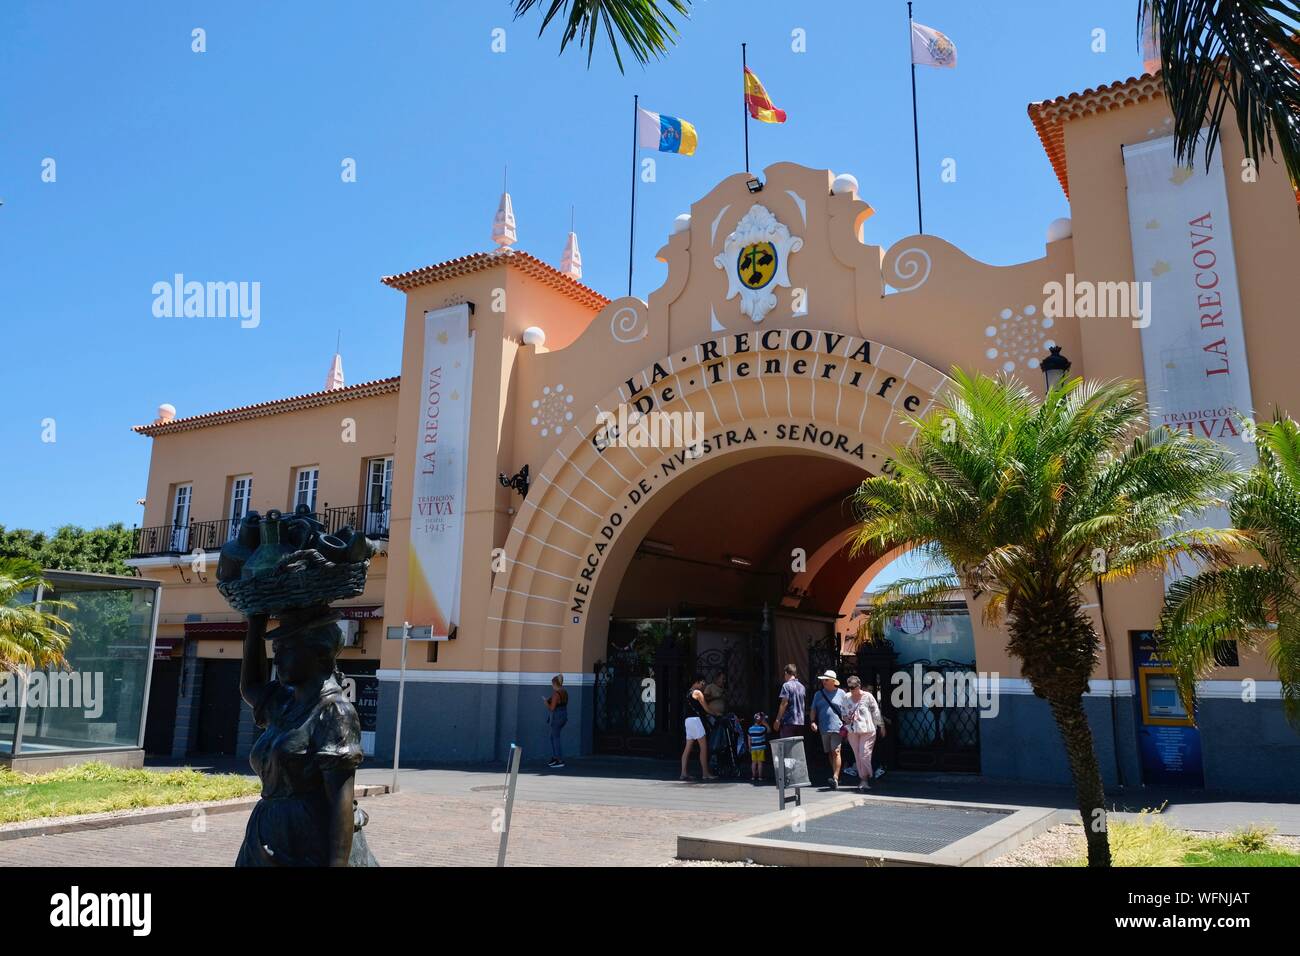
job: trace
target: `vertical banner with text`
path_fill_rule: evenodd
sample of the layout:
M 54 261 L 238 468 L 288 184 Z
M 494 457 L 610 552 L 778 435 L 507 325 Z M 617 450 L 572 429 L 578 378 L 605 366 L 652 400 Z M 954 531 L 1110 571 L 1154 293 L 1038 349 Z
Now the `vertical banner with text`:
M 1255 462 L 1255 446 L 1243 437 L 1243 420 L 1253 414 L 1252 399 L 1221 149 L 1216 151 L 1207 171 L 1198 152 L 1195 168 L 1184 167 L 1176 161 L 1172 136 L 1123 147 L 1135 281 L 1149 283 L 1147 323 L 1140 333 L 1151 425 L 1173 428 L 1218 441 L 1240 456 L 1244 467 Z M 1196 522 L 1203 526 L 1228 527 L 1227 511 L 1217 509 Z
M 420 397 L 415 456 L 405 620 L 416 626 L 432 626 L 434 636 L 448 636 L 458 623 L 461 579 L 473 356 L 473 339 L 469 329 L 469 306 L 462 304 L 425 313 L 423 373 L 418 385 Z

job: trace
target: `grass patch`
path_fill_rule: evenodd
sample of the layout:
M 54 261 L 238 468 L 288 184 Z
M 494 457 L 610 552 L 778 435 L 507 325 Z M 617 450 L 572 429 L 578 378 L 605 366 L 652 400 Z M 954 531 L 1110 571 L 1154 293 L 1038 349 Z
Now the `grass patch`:
M 1119 867 L 1300 867 L 1300 854 L 1275 845 L 1272 830 L 1254 826 L 1225 835 L 1206 836 L 1173 829 L 1156 817 L 1160 810 L 1143 810 L 1138 821 L 1112 821 L 1108 828 L 1113 865 Z M 1085 850 L 1066 861 L 1066 865 L 1086 866 Z
M 256 777 L 233 774 L 207 774 L 188 769 L 161 771 L 112 767 L 96 761 L 41 774 L 21 774 L 0 768 L 0 823 L 186 803 L 214 801 L 257 794 L 261 789 Z

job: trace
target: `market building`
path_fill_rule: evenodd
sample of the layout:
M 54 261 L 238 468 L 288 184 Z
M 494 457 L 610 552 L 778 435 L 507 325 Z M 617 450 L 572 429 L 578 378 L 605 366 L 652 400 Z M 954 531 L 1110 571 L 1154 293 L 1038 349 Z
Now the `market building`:
M 139 426 L 154 444 L 137 565 L 164 583 L 157 646 L 176 690 L 174 716 L 156 748 L 175 754 L 246 751 L 252 726 L 236 692 L 241 623 L 215 592 L 215 553 L 243 512 L 306 504 L 332 526 L 364 527 L 383 544 L 365 595 L 346 610 L 358 622 L 341 662 L 367 700 L 368 742 L 379 758 L 392 756 L 402 642 L 384 639 L 386 627 L 427 626 L 440 641 L 412 644 L 407 663 L 402 760 L 489 761 L 518 741 L 529 755 L 547 755 L 542 699 L 556 673 L 571 691 L 569 743 L 576 752 L 667 753 L 680 748 L 681 702 L 696 670 L 727 673 L 727 705 L 741 715 L 773 707 L 780 666 L 856 668 L 890 694 L 915 676 L 996 688 L 986 705 L 915 699 L 888 706 L 899 731 L 886 758 L 899 766 L 1063 783 L 1069 772 L 1047 705 L 1033 696 L 1005 649 L 1006 636 L 963 599 L 890 624 L 892 647 L 856 649 L 847 640 L 862 591 L 896 553 L 850 556 L 844 546 L 853 521 L 844 499 L 864 475 L 887 472 L 890 448 L 909 439 L 899 413 L 925 414 L 954 368 L 1013 374 L 1042 389 L 1041 363 L 1055 347 L 1077 375 L 1144 380 L 1159 423 L 1218 438 L 1248 459 L 1240 415 L 1300 414 L 1300 390 L 1288 351 L 1295 308 L 1290 278 L 1300 247 L 1296 197 L 1279 164 L 1244 165 L 1240 139 L 1229 134 L 1210 169 L 1176 167 L 1159 77 L 1147 75 L 1029 106 L 1029 114 L 1072 209 L 1070 219 L 1051 223 L 1041 257 L 1011 266 L 986 266 L 936 235 L 911 235 L 884 249 L 863 241 L 871 190 L 847 175 L 785 163 L 727 177 L 678 218 L 658 255 L 668 275 L 648 298 L 608 298 L 584 285 L 574 236 L 558 268 L 517 249 L 508 195 L 492 232 L 496 248 L 382 279 L 406 299 L 400 378 L 340 387 L 277 401 Z M 1107 782 L 1167 782 L 1268 793 L 1300 786 L 1300 739 L 1283 720 L 1280 684 L 1264 658 L 1226 644 L 1192 727 L 1151 644 L 1163 582 L 1157 576 L 1107 587 L 1098 632 L 1108 635 L 1086 703 Z M 194 551 L 210 556 L 204 573 L 194 570 Z M 149 720 L 172 703 L 154 696 Z

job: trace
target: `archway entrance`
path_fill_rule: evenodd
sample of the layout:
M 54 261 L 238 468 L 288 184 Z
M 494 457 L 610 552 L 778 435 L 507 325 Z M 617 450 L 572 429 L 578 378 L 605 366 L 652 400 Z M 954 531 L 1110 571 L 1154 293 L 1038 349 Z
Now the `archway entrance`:
M 706 677 L 719 694 L 717 709 L 745 721 L 757 711 L 773 712 L 781 668 L 788 658 L 806 659 L 809 640 L 833 640 L 837 607 L 783 607 L 793 580 L 829 532 L 839 542 L 852 521 L 845 498 L 869 472 L 857 465 L 822 455 L 777 450 L 763 457 L 745 456 L 690 488 L 660 515 L 638 542 L 635 554 L 622 575 L 610 615 L 607 647 L 595 666 L 594 748 L 599 752 L 664 754 L 679 750 L 682 713 L 689 684 L 695 674 Z
M 636 577 L 623 597 L 623 580 L 660 520 L 693 489 L 735 468 L 771 457 L 799 462 L 762 482 L 722 478 L 683 519 L 698 524 L 711 510 L 732 520 L 712 536 L 746 543 L 715 546 L 712 560 L 734 567 L 789 569 L 794 547 L 822 562 L 844 542 L 829 543 L 852 523 L 843 499 L 863 476 L 887 470 L 888 449 L 913 435 L 902 413 L 924 416 L 948 381 L 940 372 L 907 354 L 852 335 L 794 328 L 734 333 L 675 350 L 626 379 L 585 412 L 572 414 L 556 447 L 537 473 L 494 565 L 483 667 L 500 672 L 545 670 L 594 674 L 606 662 L 618 601 L 634 602 Z M 844 596 L 843 586 L 829 601 L 811 601 L 804 588 L 790 593 L 796 572 L 780 570 L 787 592 L 770 595 L 770 609 L 800 623 L 785 629 L 802 635 L 806 655 L 808 629 L 820 627 L 832 642 L 834 613 Z M 630 412 L 688 418 L 697 424 L 694 441 L 642 442 L 623 430 Z M 631 674 L 625 666 L 623 674 L 645 693 L 645 680 L 653 680 L 655 706 L 671 709 L 654 717 L 654 736 L 679 733 L 680 721 L 672 718 L 684 699 L 684 686 L 660 695 L 664 674 Z M 698 664 L 694 635 L 671 664 L 675 685 Z M 760 484 L 770 485 L 789 502 L 744 506 Z M 758 577 L 730 600 L 761 598 L 748 612 L 761 614 L 764 586 Z M 682 598 L 665 593 L 646 611 L 664 620 Z M 756 512 L 784 508 L 782 521 L 766 522 Z M 741 548 L 768 547 L 771 555 L 745 555 Z M 811 461 L 835 463 L 822 472 Z M 849 571 L 844 588 L 859 576 Z

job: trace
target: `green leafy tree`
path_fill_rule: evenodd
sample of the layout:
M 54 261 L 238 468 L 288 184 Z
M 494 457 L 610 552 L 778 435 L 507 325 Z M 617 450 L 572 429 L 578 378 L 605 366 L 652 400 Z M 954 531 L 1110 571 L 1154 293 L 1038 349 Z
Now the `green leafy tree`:
M 1179 431 L 1147 429 L 1147 411 L 1135 384 L 1066 380 L 1041 400 L 1017 381 L 954 373 L 954 381 L 936 409 L 924 418 L 904 417 L 917 430 L 911 443 L 896 449 L 890 476 L 867 478 L 853 497 L 860 522 L 853 549 L 881 553 L 900 544 L 920 548 L 933 559 L 945 559 L 955 572 L 901 581 L 877 595 L 870 616 L 878 634 L 888 616 L 933 605 L 960 586 L 975 598 L 987 598 L 983 612 L 990 623 L 1005 619 L 1011 652 L 1034 693 L 1048 703 L 1065 746 L 1087 839 L 1090 865 L 1110 865 L 1102 780 L 1082 699 L 1098 657 L 1099 640 L 1085 606 L 1088 586 L 1174 565 L 1183 554 L 1220 560 L 1238 542 L 1234 531 L 1168 530 L 1217 502 L 1232 488 L 1237 475 L 1231 458 L 1215 443 Z
M 43 584 L 40 566 L 28 560 L 0 557 L 0 670 L 12 671 L 21 668 L 39 668 L 62 667 L 71 628 L 69 622 L 60 618 L 55 612 L 73 610 L 73 605 L 63 601 L 45 599 L 36 605 L 37 589 Z
M 43 568 L 113 574 L 132 574 L 132 569 L 125 563 L 132 553 L 132 532 L 121 523 L 114 523 L 100 528 L 84 529 L 71 525 L 62 526 L 51 535 L 24 529 L 6 529 L 0 525 L 0 556 L 29 560 Z
M 1248 156 L 1257 161 L 1261 156 L 1279 153 L 1293 184 L 1300 184 L 1300 7 L 1298 0 L 1141 0 L 1138 17 L 1140 35 L 1154 22 L 1161 49 L 1161 79 L 1174 122 L 1173 130 L 1178 158 L 1191 165 L 1204 127 L 1204 156 L 1207 163 L 1218 145 L 1222 124 L 1230 109 Z
M 620 72 L 624 70 L 618 39 L 622 40 L 635 60 L 643 65 L 666 54 L 669 46 L 673 45 L 678 31 L 664 8 L 669 8 L 684 17 L 689 17 L 690 0 L 515 0 L 515 15 L 517 19 L 536 7 L 544 7 L 545 11 L 539 33 L 539 37 L 560 14 L 564 14 L 560 48 L 562 54 L 570 42 L 576 39 L 579 47 L 587 47 L 589 67 L 602 31 L 607 38 Z
M 1218 642 L 1232 639 L 1250 648 L 1262 647 L 1282 682 L 1284 711 L 1291 724 L 1300 729 L 1300 424 L 1278 414 L 1273 421 L 1256 427 L 1258 462 L 1232 497 L 1228 510 L 1233 524 L 1243 535 L 1250 562 L 1226 564 L 1174 582 L 1168 590 L 1161 625 L 1161 647 L 1175 668 L 1181 693 L 1189 713 L 1195 713 L 1196 683 L 1213 671 Z

